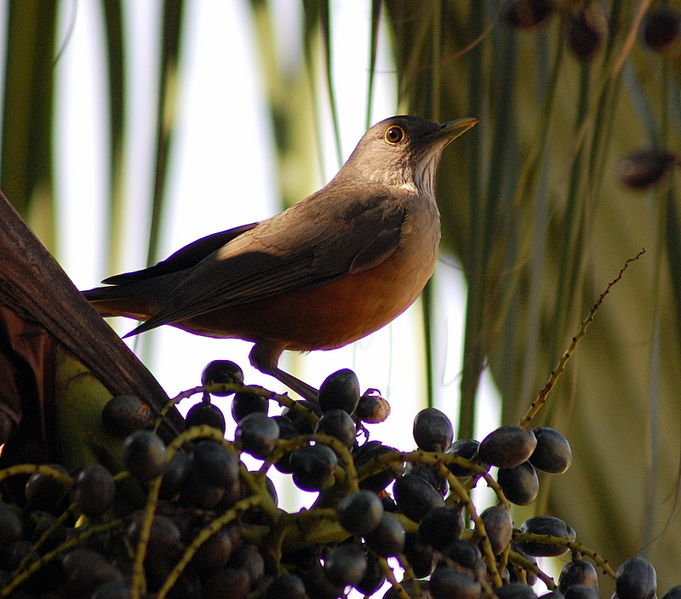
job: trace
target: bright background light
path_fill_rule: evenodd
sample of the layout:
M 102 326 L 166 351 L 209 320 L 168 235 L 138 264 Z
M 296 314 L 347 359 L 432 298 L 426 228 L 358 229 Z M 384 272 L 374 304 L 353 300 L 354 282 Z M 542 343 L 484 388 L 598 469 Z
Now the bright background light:
M 279 211 L 273 150 L 257 52 L 245 3 L 216 0 L 199 0 L 187 4 L 178 127 L 170 164 L 172 174 L 163 237 L 164 256 L 204 235 L 268 217 Z M 95 2 L 62 3 L 61 32 L 64 48 L 58 64 L 57 184 L 64 203 L 59 212 L 60 261 L 80 289 L 95 286 L 106 275 L 101 241 L 108 226 L 105 205 L 107 178 L 107 99 L 101 18 Z M 363 388 L 379 388 L 392 404 L 392 415 L 386 423 L 370 427 L 373 437 L 404 450 L 412 449 L 411 425 L 416 412 L 426 405 L 420 308 L 418 303 L 389 326 L 351 346 L 331 352 L 316 352 L 299 358 L 286 356 L 282 367 L 294 367 L 298 375 L 317 387 L 329 373 L 347 366 L 356 370 Z M 160 3 L 153 1 L 125 2 L 126 30 L 132 50 L 128 56 L 130 113 L 127 146 L 131 157 L 126 165 L 128 184 L 126 191 L 128 243 L 124 257 L 124 271 L 144 267 L 148 223 L 147 204 L 152 185 L 150 157 L 153 153 L 155 118 L 155 78 L 159 32 L 155 29 Z M 333 71 L 341 125 L 343 158 L 347 157 L 364 131 L 371 3 L 337 2 L 333 4 Z M 283 392 L 282 384 L 250 368 L 247 357 L 251 344 L 241 341 L 200 338 L 167 326 L 151 333 L 155 352 L 147 365 L 171 396 L 198 384 L 202 368 L 212 359 L 232 359 L 243 367 L 247 382 Z M 436 405 L 449 415 L 456 428 L 465 288 L 460 268 L 450 256 L 439 264 L 435 280 Z M 385 45 L 379 54 L 372 122 L 399 112 L 395 91 L 396 78 Z M 338 167 L 328 106 L 320 105 L 323 173 L 319 173 L 319 187 L 330 179 Z M 481 396 L 478 439 L 495 427 L 500 414 L 491 384 L 485 379 Z M 296 36 L 298 2 L 281 2 L 280 17 L 290 36 Z M 282 508 L 297 509 L 301 496 L 292 491 L 281 493 Z M 133 321 L 120 320 L 114 324 L 121 333 L 131 329 Z M 229 414 L 229 397 L 214 401 Z M 184 412 L 195 402 L 187 399 L 179 408 Z M 288 48 L 286 37 L 277 40 L 283 52 Z

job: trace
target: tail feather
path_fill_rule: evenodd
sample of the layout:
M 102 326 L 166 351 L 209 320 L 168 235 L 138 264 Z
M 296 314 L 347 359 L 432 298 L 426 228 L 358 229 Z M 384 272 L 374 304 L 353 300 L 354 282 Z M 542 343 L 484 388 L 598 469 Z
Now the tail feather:
M 148 298 L 133 294 L 127 286 L 112 286 L 108 287 L 99 287 L 81 292 L 85 298 L 95 310 L 104 317 L 117 316 L 127 317 L 137 320 L 145 320 L 149 318 L 153 312 L 150 308 Z

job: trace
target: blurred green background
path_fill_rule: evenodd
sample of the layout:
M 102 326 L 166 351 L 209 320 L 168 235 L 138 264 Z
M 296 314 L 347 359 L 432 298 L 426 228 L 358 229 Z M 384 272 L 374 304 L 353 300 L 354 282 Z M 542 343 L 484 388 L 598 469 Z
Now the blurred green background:
M 543 477 L 539 501 L 515 512 L 516 523 L 537 512 L 559 516 L 575 527 L 579 539 L 616 565 L 638 552 L 657 566 L 661 592 L 681 581 L 681 511 L 677 509 L 681 448 L 681 241 L 678 167 L 647 189 L 632 189 L 622 183 L 622 160 L 636 151 L 653 147 L 681 155 L 681 40 L 662 52 L 643 34 L 651 12 L 665 6 L 681 11 L 679 2 L 631 1 L 361 1 L 364 16 L 355 25 L 368 45 L 365 69 L 368 126 L 376 91 L 377 55 L 387 47 L 394 69 L 396 112 L 417 114 L 437 121 L 475 115 L 481 123 L 448 150 L 440 166 L 438 194 L 443 226 L 443 250 L 459 259 L 467 284 L 463 361 L 455 366 L 461 385 L 450 401 L 458 411 L 459 437 L 472 436 L 481 372 L 490 371 L 499 390 L 503 423 L 519 422 L 594 303 L 628 258 L 647 249 L 609 294 L 535 423 L 555 426 L 569 437 L 575 457 L 571 471 L 558 478 Z M 268 117 L 274 159 L 263 177 L 272 179 L 283 207 L 311 192 L 320 158 L 315 140 L 328 122 L 339 140 L 345 125 L 336 108 L 342 97 L 359 92 L 337 84 L 332 67 L 344 48 L 360 43 L 354 31 L 333 28 L 338 2 L 227 0 L 239 4 L 261 82 L 259 101 Z M 49 249 L 59 257 L 58 209 L 56 121 L 59 55 L 69 49 L 69 31 L 78 24 L 77 1 L 3 0 L 1 188 Z M 105 234 L 100 237 L 107 274 L 119 270 L 130 238 L 125 226 L 130 124 L 130 61 L 139 59 L 131 45 L 126 1 L 95 0 L 101 25 L 92 35 L 104 57 L 98 85 L 104 99 L 101 116 L 108 159 Z M 186 84 L 182 62 L 190 50 L 184 30 L 191 2 L 152 0 L 157 50 L 147 76 L 156 83 L 148 100 L 154 107 L 153 139 L 147 145 L 149 191 L 133 209 L 143 213 L 148 261 L 160 259 L 173 167 L 178 95 Z M 432 329 L 426 326 L 423 360 L 433 389 Z M 230 64 L 245 60 L 237 53 L 219 58 L 224 67 L 213 76 L 229 78 Z M 429 290 L 422 305 L 426 324 L 432 321 L 434 294 Z M 227 109 L 210 117 L 221 122 L 239 117 Z

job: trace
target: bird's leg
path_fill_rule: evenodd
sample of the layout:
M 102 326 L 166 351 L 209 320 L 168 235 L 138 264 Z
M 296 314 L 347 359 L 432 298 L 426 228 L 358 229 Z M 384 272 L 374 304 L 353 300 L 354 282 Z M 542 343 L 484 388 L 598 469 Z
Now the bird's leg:
M 305 399 L 312 403 L 315 409 L 318 410 L 318 390 L 296 377 L 286 372 L 278 367 L 278 360 L 284 348 L 271 342 L 257 342 L 253 347 L 249 355 L 249 359 L 252 365 L 262 372 L 275 378 Z
M 313 403 L 314 407 L 318 407 L 318 390 L 296 377 L 288 373 L 277 367 L 267 374 L 269 374 L 297 393 L 305 399 Z

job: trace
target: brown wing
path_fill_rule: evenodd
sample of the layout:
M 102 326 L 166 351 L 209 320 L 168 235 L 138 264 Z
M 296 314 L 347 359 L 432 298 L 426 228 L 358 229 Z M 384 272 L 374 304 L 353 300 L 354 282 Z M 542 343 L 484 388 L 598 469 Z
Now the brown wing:
M 148 268 L 112 276 L 101 281 L 106 284 L 116 285 L 140 281 L 180 271 L 194 266 L 211 254 L 243 233 L 255 227 L 259 223 L 255 222 L 206 236 L 195 241 L 180 249 L 164 260 Z
M 206 258 L 189 272 L 175 287 L 165 307 L 129 334 L 135 334 L 161 325 L 179 321 L 233 305 L 246 303 L 290 290 L 317 286 L 351 272 L 359 272 L 377 265 L 391 255 L 399 245 L 406 212 L 405 203 L 394 197 L 359 197 L 330 208 L 325 202 L 315 202 L 315 195 L 305 201 L 247 231 Z

